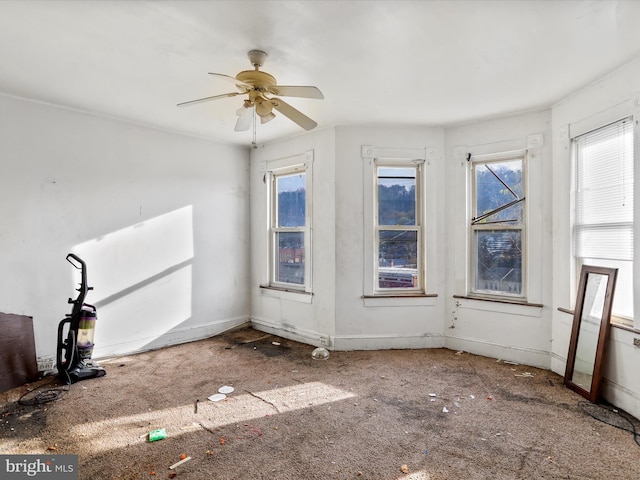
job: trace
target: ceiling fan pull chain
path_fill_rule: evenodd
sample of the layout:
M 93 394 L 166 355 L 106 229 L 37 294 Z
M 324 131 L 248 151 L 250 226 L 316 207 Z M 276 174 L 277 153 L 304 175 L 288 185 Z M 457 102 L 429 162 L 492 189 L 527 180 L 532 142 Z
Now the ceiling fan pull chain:
M 256 137 L 256 126 L 257 122 L 256 115 L 256 110 L 254 107 L 253 112 L 253 122 L 252 120 L 253 126 L 253 136 L 252 147 L 255 149 L 257 149 Z

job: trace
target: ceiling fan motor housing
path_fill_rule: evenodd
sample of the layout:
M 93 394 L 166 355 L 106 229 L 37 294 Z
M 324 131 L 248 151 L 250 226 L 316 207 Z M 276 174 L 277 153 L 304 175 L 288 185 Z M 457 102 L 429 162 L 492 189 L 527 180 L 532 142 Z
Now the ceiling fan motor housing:
M 271 87 L 277 85 L 276 79 L 271 75 L 265 72 L 256 70 L 250 71 L 243 71 L 237 74 L 235 78 L 243 83 L 252 85 L 256 90 L 263 91 L 267 91 Z M 240 87 L 242 91 L 245 88 Z

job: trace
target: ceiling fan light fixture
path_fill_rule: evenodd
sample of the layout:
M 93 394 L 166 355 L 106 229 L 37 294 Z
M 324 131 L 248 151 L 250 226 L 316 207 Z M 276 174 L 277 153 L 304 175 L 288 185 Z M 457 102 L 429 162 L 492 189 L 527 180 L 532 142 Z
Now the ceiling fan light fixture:
M 261 122 L 261 124 L 264 124 L 276 118 L 275 114 L 274 114 L 271 112 L 266 115 L 264 115 L 260 116 Z
M 256 112 L 260 117 L 267 116 L 272 113 L 273 106 L 270 101 L 260 98 L 259 97 L 256 101 Z

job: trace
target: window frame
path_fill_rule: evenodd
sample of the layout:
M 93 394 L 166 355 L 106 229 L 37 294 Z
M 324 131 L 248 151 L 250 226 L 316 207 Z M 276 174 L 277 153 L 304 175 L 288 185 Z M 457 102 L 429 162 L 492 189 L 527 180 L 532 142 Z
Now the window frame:
M 267 170 L 265 174 L 265 183 L 267 183 L 268 215 L 268 287 L 281 290 L 303 293 L 312 293 L 312 246 L 311 229 L 312 215 L 311 209 L 312 203 L 312 174 L 313 152 L 309 151 L 303 154 L 267 162 Z M 276 182 L 280 178 L 297 174 L 305 174 L 305 225 L 293 227 L 280 227 L 276 225 L 278 204 Z M 304 240 L 304 282 L 299 284 L 278 281 L 278 266 L 279 252 L 277 240 L 278 233 L 302 232 Z
M 519 150 L 485 154 L 468 157 L 469 189 L 469 217 L 467 222 L 468 234 L 468 252 L 469 257 L 468 274 L 468 296 L 474 298 L 510 301 L 525 303 L 528 301 L 528 227 L 529 209 L 527 176 L 528 160 L 528 150 Z M 476 168 L 480 165 L 511 161 L 520 160 L 522 164 L 522 176 L 521 180 L 522 188 L 522 221 L 520 225 L 501 225 L 497 223 L 484 224 L 473 222 L 477 206 Z M 512 293 L 477 288 L 476 280 L 478 257 L 476 242 L 476 232 L 483 231 L 495 231 L 493 230 L 514 231 L 520 231 L 521 249 L 521 286 L 520 293 Z
M 425 260 L 424 221 L 424 194 L 424 160 L 418 159 L 407 160 L 403 159 L 375 158 L 373 167 L 374 193 L 373 203 L 374 217 L 373 226 L 374 230 L 373 239 L 373 284 L 374 295 L 391 295 L 424 294 Z M 378 168 L 410 168 L 415 170 L 415 225 L 379 225 Z M 410 287 L 380 287 L 380 267 L 379 263 L 380 231 L 416 231 L 417 264 L 414 285 Z
M 578 197 L 579 193 L 578 176 L 578 139 L 597 132 L 622 122 L 628 122 L 632 138 L 632 143 L 633 152 L 631 156 L 631 166 L 635 177 L 639 136 L 635 114 L 626 114 L 612 120 L 593 123 L 575 134 L 572 127 L 571 144 L 571 253 L 571 263 L 573 271 L 573 288 L 577 285 L 581 270 L 583 265 L 605 266 L 605 263 L 596 261 L 589 263 L 585 260 L 591 257 L 578 256 L 576 235 L 579 228 L 578 220 Z M 634 284 L 631 291 L 632 311 L 631 317 L 617 314 L 612 310 L 611 319 L 612 323 L 633 328 L 634 324 L 636 297 L 635 292 L 637 288 L 635 284 L 636 277 L 635 273 L 638 269 L 635 257 L 635 240 L 632 240 L 632 249 L 633 257 L 631 261 L 631 279 Z M 632 202 L 633 218 L 631 222 L 631 230 L 635 237 L 636 199 Z M 600 260 L 616 262 L 616 259 L 605 258 Z M 634 180 L 633 191 L 635 197 L 636 184 Z M 589 225 L 607 225 L 605 222 Z M 620 280 L 620 270 L 617 278 Z M 614 295 L 614 307 L 616 297 Z

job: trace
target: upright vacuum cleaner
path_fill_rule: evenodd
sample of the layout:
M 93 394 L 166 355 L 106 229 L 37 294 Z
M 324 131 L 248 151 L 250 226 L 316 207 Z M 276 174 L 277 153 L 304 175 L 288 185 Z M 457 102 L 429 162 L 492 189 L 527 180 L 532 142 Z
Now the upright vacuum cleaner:
M 95 327 L 97 317 L 96 308 L 92 305 L 84 303 L 87 292 L 93 288 L 87 286 L 87 272 L 85 262 L 73 253 L 69 253 L 66 259 L 73 267 L 81 271 L 81 283 L 77 290 L 79 293 L 76 299 L 69 298 L 68 303 L 73 304 L 72 311 L 58 324 L 57 367 L 59 378 L 66 383 L 74 383 L 78 381 L 107 375 L 105 369 L 92 362 L 91 357 L 93 352 Z M 62 340 L 67 323 L 68 327 L 66 339 Z

